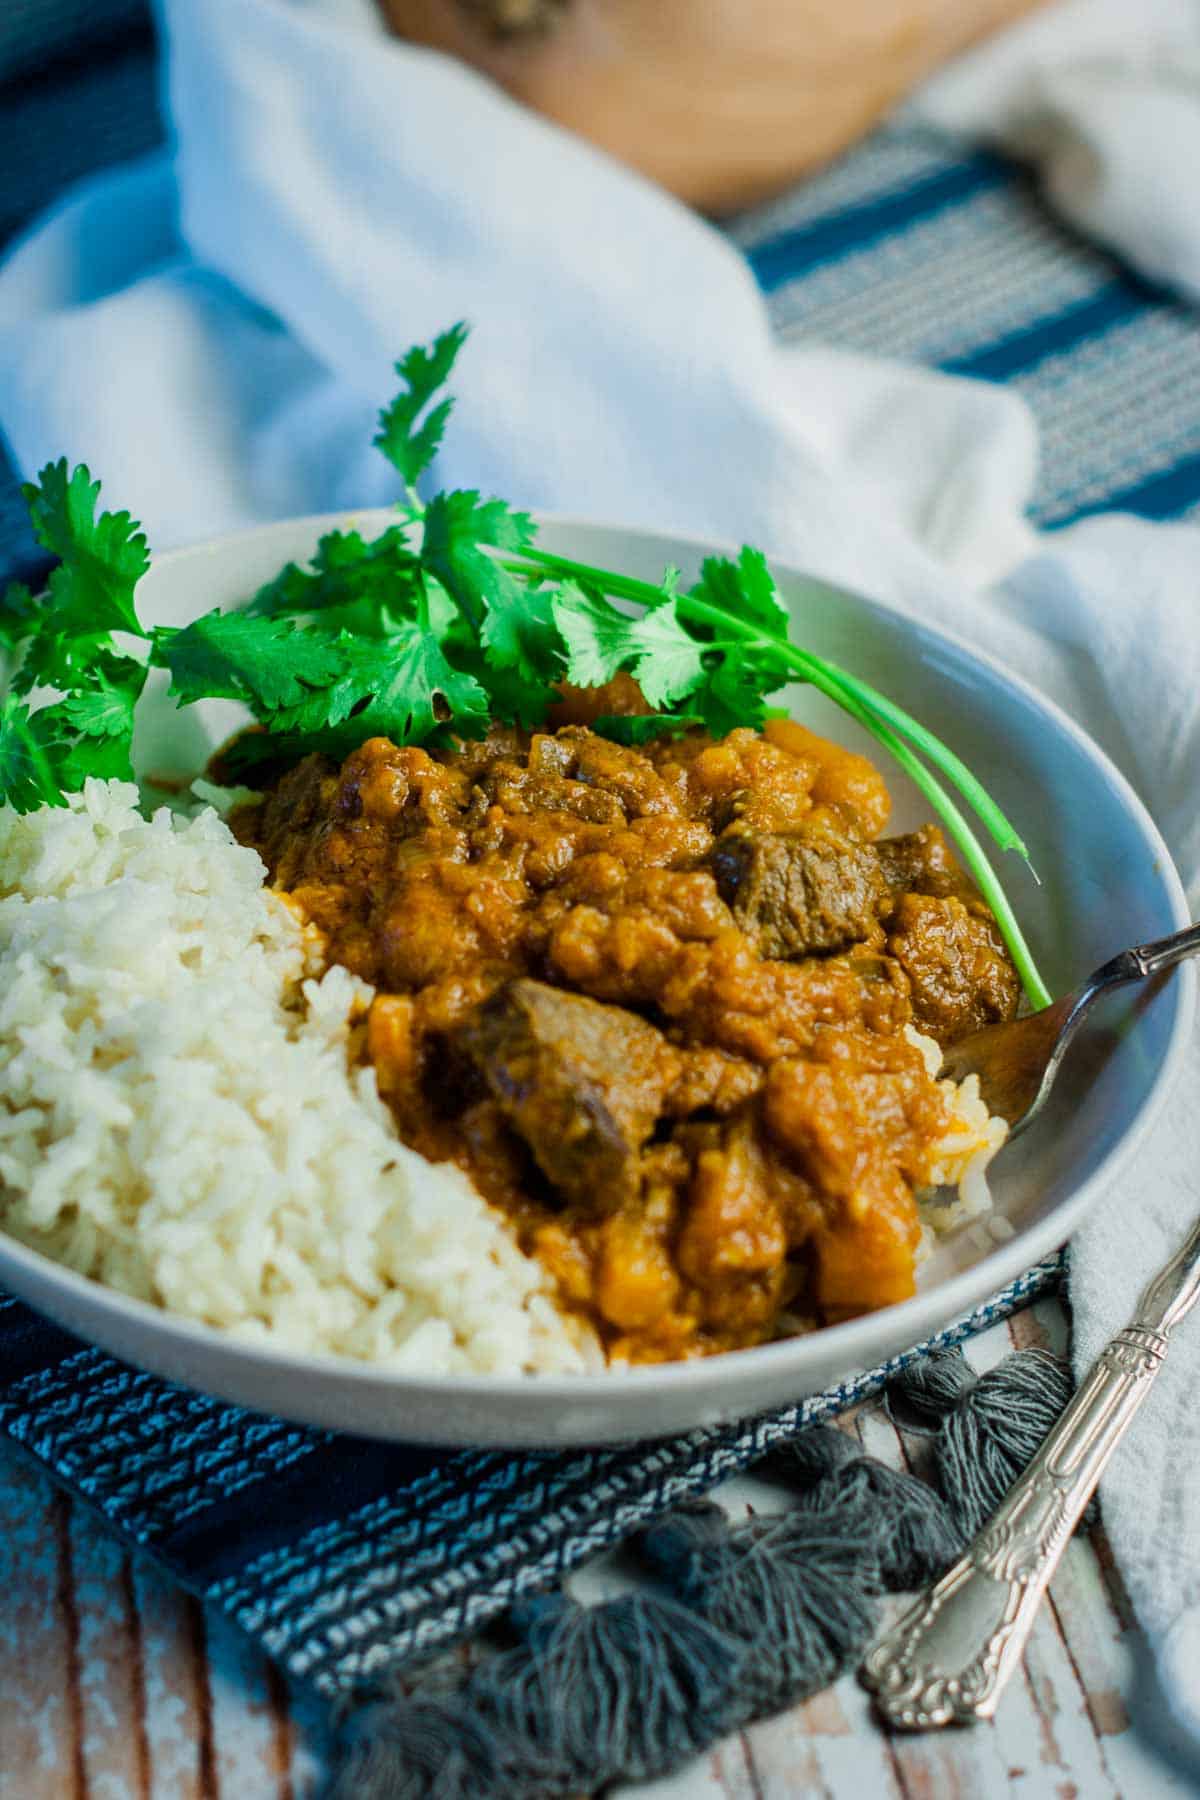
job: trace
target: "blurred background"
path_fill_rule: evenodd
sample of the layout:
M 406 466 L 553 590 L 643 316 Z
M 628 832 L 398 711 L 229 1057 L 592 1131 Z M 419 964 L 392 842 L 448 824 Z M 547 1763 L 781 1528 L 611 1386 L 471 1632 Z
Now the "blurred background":
M 1200 514 L 1200 332 L 1194 311 L 1146 282 L 1053 220 L 1016 164 L 961 146 L 921 125 L 896 121 L 876 129 L 827 167 L 772 200 L 723 221 L 750 261 L 781 336 L 896 357 L 1012 385 L 1029 400 L 1041 428 L 1042 458 L 1033 514 L 1040 525 L 1061 525 L 1093 511 L 1121 509 L 1158 519 Z M 60 193 L 97 168 L 142 155 L 164 140 L 151 0 L 1 0 L 0 28 L 0 252 Z M 0 439 L 0 571 L 37 572 L 38 556 L 28 534 L 15 475 Z
M 150 0 L 2 0 L 0 7 L 0 145 L 0 258 L 9 242 L 64 189 L 94 170 L 140 155 L 163 141 L 164 129 L 159 108 L 155 41 Z M 29 532 L 16 474 L 0 436 L 0 573 L 32 571 L 41 560 Z

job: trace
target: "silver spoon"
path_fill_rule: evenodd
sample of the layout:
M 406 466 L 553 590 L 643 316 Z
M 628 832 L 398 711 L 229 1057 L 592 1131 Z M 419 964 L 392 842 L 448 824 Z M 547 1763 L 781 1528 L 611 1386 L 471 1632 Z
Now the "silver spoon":
M 1008 1121 L 1010 1139 L 1030 1124 L 1045 1103 L 1067 1049 L 1096 1000 L 1117 987 L 1160 974 L 1187 957 L 1200 952 L 1200 924 L 1194 924 L 1170 936 L 1128 949 L 1101 966 L 1072 992 L 1038 1012 L 1010 1022 L 990 1026 L 955 1043 L 945 1052 L 941 1075 L 959 1082 L 972 1073 L 978 1075 L 981 1096 L 989 1111 Z

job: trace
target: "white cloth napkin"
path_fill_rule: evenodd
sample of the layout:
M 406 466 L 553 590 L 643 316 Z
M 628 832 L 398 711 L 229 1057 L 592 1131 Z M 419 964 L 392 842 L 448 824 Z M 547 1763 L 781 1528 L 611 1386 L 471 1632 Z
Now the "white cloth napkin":
M 0 274 L 0 420 L 25 470 L 66 451 L 102 472 L 109 498 L 141 516 L 158 548 L 269 518 L 389 500 L 392 478 L 368 442 L 398 351 L 463 316 L 475 325 L 458 383 L 462 407 L 435 480 L 492 489 L 524 504 L 744 542 L 969 633 L 1052 694 L 1095 735 L 1148 799 L 1200 904 L 1200 608 L 1200 529 L 1098 518 L 1039 542 L 1023 519 L 1037 453 L 1031 416 L 1014 394 L 862 357 L 773 345 L 761 299 L 740 257 L 715 230 L 613 161 L 521 110 L 460 66 L 383 38 L 370 0 L 164 0 L 176 152 L 94 181 L 15 251 Z M 1196 77 L 1200 17 L 1190 0 L 1140 0 L 1131 26 L 1122 0 L 1080 0 L 1052 9 L 939 79 L 918 103 L 931 118 L 1013 143 L 1040 160 L 1054 201 L 1156 274 L 1200 291 L 1200 210 L 1191 198 L 1200 132 Z M 1118 1456 L 1103 1489 L 1109 1534 L 1181 1715 L 1200 1719 L 1200 1413 L 1200 1329 L 1183 1334 L 1137 1430 L 1137 1453 Z M 1140 1162 L 1136 1195 L 1126 1184 L 1078 1235 L 1072 1283 L 1081 1359 L 1126 1318 L 1139 1286 L 1200 1208 L 1200 1110 L 1177 1099 Z M 1200 1054 L 1185 1077 L 1196 1095 Z

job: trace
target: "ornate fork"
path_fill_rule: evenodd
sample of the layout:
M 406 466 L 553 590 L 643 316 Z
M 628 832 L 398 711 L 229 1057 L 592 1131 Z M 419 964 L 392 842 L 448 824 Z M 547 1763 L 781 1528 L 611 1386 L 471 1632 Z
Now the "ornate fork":
M 1073 991 L 1042 1010 L 1010 1022 L 989 1026 L 949 1047 L 943 1060 L 942 1075 L 960 1081 L 973 1072 L 979 1078 L 981 1094 L 990 1111 L 1009 1121 L 1010 1139 L 1030 1124 L 1044 1105 L 1068 1047 L 1097 999 L 1122 985 L 1161 975 L 1186 958 L 1200 953 L 1200 924 L 1194 924 L 1163 939 L 1130 948 L 1106 962 Z
M 860 1678 L 875 1694 L 877 1707 L 889 1722 L 907 1730 L 991 1718 L 1007 1681 L 1019 1663 L 1036 1612 L 1069 1537 L 1091 1497 L 1105 1465 L 1146 1396 L 1166 1354 L 1170 1333 L 1200 1297 L 1200 1220 L 1183 1246 L 1149 1284 L 1129 1325 L 1109 1341 L 1063 1415 L 993 1517 L 954 1566 L 885 1633 L 861 1665 Z

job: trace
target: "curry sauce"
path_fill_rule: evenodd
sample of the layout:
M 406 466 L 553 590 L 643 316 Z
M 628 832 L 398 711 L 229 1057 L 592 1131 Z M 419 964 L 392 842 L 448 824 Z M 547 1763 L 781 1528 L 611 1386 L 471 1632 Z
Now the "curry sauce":
M 324 934 L 329 956 L 375 985 L 364 1045 L 403 1139 L 429 1157 L 459 1164 L 555 1277 L 565 1303 L 589 1318 L 612 1358 L 655 1362 L 755 1344 L 788 1328 L 840 1319 L 910 1295 L 920 1231 L 915 1198 L 947 1122 L 945 1102 L 906 1026 L 946 1042 L 1017 1010 L 1019 983 L 990 912 L 957 868 L 937 828 L 887 840 L 888 793 L 872 765 L 789 722 L 772 721 L 763 734 L 742 729 L 716 741 L 697 732 L 626 748 L 577 723 L 529 735 L 496 727 L 486 739 L 431 751 L 371 738 L 341 764 L 311 756 L 286 773 L 234 823 L 261 854 L 273 880 Z

